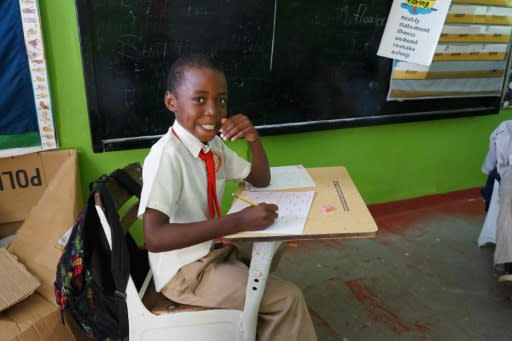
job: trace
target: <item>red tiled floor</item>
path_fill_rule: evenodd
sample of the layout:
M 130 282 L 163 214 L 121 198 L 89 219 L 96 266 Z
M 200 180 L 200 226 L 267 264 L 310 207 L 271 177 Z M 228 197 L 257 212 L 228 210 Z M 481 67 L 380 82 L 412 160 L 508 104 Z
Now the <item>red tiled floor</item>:
M 512 289 L 497 282 L 498 273 L 492 267 L 493 246 L 479 248 L 476 243 L 485 215 L 483 200 L 478 188 L 468 190 L 368 206 L 379 227 L 376 237 L 372 239 L 298 241 L 285 252 L 276 273 L 296 283 L 303 290 L 320 341 L 329 340 L 346 341 L 367 340 L 512 340 L 508 327 L 512 310 Z
M 368 207 L 381 232 L 385 231 L 396 234 L 403 234 L 410 228 L 415 226 L 414 222 L 441 215 L 462 215 L 468 217 L 481 217 L 485 215 L 484 202 L 479 188 L 475 188 L 442 194 L 427 196 L 406 200 L 402 200 L 388 203 L 369 205 Z

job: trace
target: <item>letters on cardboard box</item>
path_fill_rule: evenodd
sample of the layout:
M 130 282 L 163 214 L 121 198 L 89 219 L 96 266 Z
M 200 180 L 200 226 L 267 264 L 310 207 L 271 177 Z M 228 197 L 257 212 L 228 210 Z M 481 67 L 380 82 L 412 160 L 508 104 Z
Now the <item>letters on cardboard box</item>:
M 21 224 L 27 217 L 31 209 L 39 199 L 57 172 L 64 161 L 69 158 L 72 151 L 67 150 L 65 151 L 53 151 L 33 153 L 20 156 L 0 158 L 0 225 L 0 237 L 4 237 L 7 232 L 1 233 L 8 228 L 10 232 Z M 7 227 L 2 225 L 7 223 Z

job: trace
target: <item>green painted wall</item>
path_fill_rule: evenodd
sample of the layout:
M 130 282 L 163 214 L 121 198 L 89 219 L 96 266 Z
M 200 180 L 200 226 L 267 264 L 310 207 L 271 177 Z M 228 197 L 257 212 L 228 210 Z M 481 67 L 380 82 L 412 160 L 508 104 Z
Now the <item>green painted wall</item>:
M 486 178 L 479 170 L 488 147 L 489 135 L 498 123 L 511 117 L 512 111 L 503 110 L 499 115 L 493 115 L 345 129 L 267 137 L 263 139 L 272 165 L 302 164 L 308 167 L 338 165 L 344 165 L 348 169 L 366 202 L 370 204 L 482 186 Z M 87 183 L 104 173 L 134 161 L 142 161 L 148 149 L 94 154 L 92 150 L 89 129 L 79 39 L 74 0 L 39 0 L 41 13 L 55 116 L 60 148 L 78 148 L 83 187 L 85 192 Z M 233 148 L 243 154 L 247 151 L 243 142 L 232 143 Z

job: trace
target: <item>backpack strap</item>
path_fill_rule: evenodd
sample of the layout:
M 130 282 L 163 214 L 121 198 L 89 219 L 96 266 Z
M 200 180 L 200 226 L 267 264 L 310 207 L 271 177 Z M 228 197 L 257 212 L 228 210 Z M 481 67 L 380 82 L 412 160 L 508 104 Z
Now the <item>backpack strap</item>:
M 128 249 L 130 262 L 130 273 L 133 281 L 137 289 L 140 290 L 150 268 L 148 258 L 148 253 L 145 247 L 139 248 L 132 235 L 125 228 L 130 228 L 130 226 L 125 226 L 123 219 L 121 219 L 121 225 L 125 234 L 126 244 Z M 142 187 L 139 181 L 141 181 L 141 167 L 140 163 L 132 163 L 121 169 L 117 169 L 110 174 L 110 177 L 115 179 L 117 181 L 117 185 L 132 195 L 133 195 L 140 199 Z M 129 209 L 138 208 L 138 201 L 135 206 L 133 206 Z
M 89 199 L 95 207 L 94 194 L 99 192 L 104 209 L 105 214 L 111 230 L 111 239 L 112 243 L 111 252 L 111 268 L 115 291 L 114 295 L 126 301 L 126 289 L 130 272 L 129 254 L 127 246 L 124 239 L 123 230 L 120 223 L 120 219 L 113 201 L 106 186 L 105 182 L 99 181 L 94 184 L 93 192 Z M 119 321 L 122 335 L 128 335 L 128 321 Z M 127 310 L 126 304 L 117 306 L 121 309 Z

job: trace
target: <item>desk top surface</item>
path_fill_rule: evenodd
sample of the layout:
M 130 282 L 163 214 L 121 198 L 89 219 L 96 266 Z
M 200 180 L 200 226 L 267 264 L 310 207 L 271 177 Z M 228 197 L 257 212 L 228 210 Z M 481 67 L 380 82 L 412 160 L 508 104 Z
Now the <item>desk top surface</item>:
M 359 193 L 347 171 L 344 167 L 322 167 L 318 168 L 306 168 L 315 183 L 315 187 L 292 189 L 286 191 L 314 191 L 315 193 L 309 214 L 306 221 L 303 234 L 299 235 L 292 235 L 247 232 L 239 233 L 224 237 L 231 240 L 253 240 L 257 241 L 274 240 L 287 240 L 333 238 L 363 238 L 374 237 L 377 230 L 377 226 L 367 207 Z M 327 213 L 322 210 L 323 205 L 328 205 L 335 208 Z

